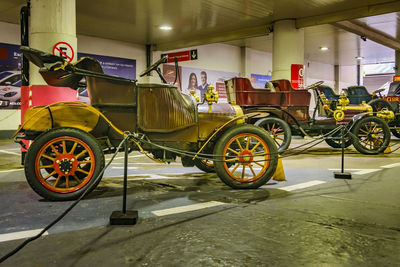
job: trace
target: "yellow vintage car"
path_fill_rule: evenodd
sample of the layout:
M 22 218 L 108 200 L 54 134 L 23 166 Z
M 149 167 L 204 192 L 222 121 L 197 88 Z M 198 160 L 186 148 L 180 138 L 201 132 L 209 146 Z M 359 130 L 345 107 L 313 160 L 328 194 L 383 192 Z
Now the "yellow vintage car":
M 129 135 L 129 151 L 140 150 L 151 155 L 156 161 L 169 162 L 180 156 L 183 166 L 196 166 L 205 171 L 215 171 L 222 181 L 233 188 L 257 188 L 267 182 L 275 171 L 278 159 L 277 149 L 273 141 L 264 129 L 244 123 L 246 119 L 257 114 L 244 114 L 239 106 L 222 103 L 212 103 L 216 98 L 212 91 L 209 92 L 211 96 L 208 102 L 198 103 L 189 96 L 183 94 L 174 86 L 166 83 L 159 70 L 159 65 L 166 62 L 166 58 L 162 58 L 140 74 L 143 76 L 155 70 L 160 76 L 162 83 L 141 84 L 136 81 L 104 74 L 98 61 L 91 58 L 84 58 L 73 64 L 67 63 L 63 58 L 27 47 L 21 47 L 24 56 L 40 68 L 39 71 L 48 85 L 69 87 L 77 89 L 80 81 L 85 77 L 91 101 L 91 106 L 78 102 L 61 102 L 46 106 L 35 107 L 28 110 L 23 123 L 15 136 L 16 141 L 25 140 L 34 140 L 25 156 L 25 174 L 29 184 L 36 193 L 49 200 L 69 200 L 78 198 L 88 187 L 94 188 L 101 179 L 94 179 L 101 175 L 105 164 L 104 153 L 113 153 L 124 138 Z

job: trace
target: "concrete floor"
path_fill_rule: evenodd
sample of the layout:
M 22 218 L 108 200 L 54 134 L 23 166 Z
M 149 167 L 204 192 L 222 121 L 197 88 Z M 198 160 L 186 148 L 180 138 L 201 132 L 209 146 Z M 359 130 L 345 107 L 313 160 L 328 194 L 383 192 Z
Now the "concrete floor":
M 61 221 L 48 231 L 47 235 L 31 243 L 18 253 L 1 264 L 3 266 L 247 266 L 400 266 L 400 150 L 390 154 L 375 156 L 361 155 L 352 148 L 346 149 L 345 169 L 353 174 L 353 180 L 334 180 L 333 171 L 340 168 L 340 150 L 334 150 L 322 144 L 300 155 L 282 159 L 287 181 L 279 182 L 271 180 L 268 184 L 256 190 L 233 190 L 223 184 L 215 174 L 206 174 L 195 168 L 183 168 L 179 162 L 167 166 L 155 164 L 136 152 L 130 155 L 128 191 L 128 209 L 139 210 L 139 220 L 136 226 L 109 226 L 108 221 L 112 211 L 121 209 L 122 173 L 122 155 L 110 166 L 98 188 L 82 201 Z M 19 165 L 18 147 L 9 140 L 0 141 L 0 258 L 23 241 L 22 236 L 32 235 L 47 225 L 67 208 L 72 202 L 51 202 L 43 200 L 31 190 L 25 180 L 23 171 Z M 293 142 L 292 147 L 307 141 L 298 139 Z M 400 146 L 400 142 L 394 139 L 392 150 Z

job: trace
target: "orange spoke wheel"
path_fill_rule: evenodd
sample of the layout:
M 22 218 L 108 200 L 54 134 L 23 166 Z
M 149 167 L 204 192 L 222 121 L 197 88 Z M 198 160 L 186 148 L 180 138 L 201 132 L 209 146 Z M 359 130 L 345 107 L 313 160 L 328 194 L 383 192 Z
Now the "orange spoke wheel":
M 26 157 L 25 172 L 27 180 L 33 189 L 40 195 L 47 199 L 54 200 L 69 200 L 78 198 L 86 188 L 96 182 L 95 179 L 99 174 L 104 165 L 104 156 L 100 147 L 95 138 L 87 133 L 77 129 L 69 128 L 57 128 L 44 133 L 35 140 L 29 150 Z
M 215 154 L 214 167 L 221 180 L 233 188 L 257 188 L 267 182 L 275 172 L 278 156 L 277 148 L 274 142 L 267 132 L 260 128 L 252 125 L 241 125 L 229 129 L 218 141 L 215 148 Z
M 389 144 L 391 135 L 389 127 L 385 121 L 377 117 L 372 116 L 368 116 L 363 118 L 356 122 L 352 130 L 354 138 L 353 144 L 356 149 L 361 153 L 366 154 L 377 154 L 381 153 L 386 149 Z

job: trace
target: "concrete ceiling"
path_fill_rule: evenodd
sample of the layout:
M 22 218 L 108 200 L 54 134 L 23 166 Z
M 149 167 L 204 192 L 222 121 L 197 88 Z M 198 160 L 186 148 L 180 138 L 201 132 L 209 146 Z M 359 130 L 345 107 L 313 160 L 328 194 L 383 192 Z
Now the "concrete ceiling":
M 399 26 L 400 1 L 385 0 L 232 0 L 81 0 L 76 0 L 77 16 L 77 34 L 101 37 L 139 44 L 153 44 L 155 49 L 166 50 L 214 42 L 227 42 L 233 45 L 245 45 L 256 50 L 271 51 L 272 35 L 266 35 L 269 29 L 267 26 L 279 19 L 294 18 L 298 27 L 307 27 L 305 33 L 306 57 L 310 60 L 334 64 L 351 65 L 356 63 L 355 56 L 360 55 L 364 57 L 363 63 L 394 61 L 394 55 L 393 50 L 368 40 L 364 42 L 356 35 L 337 28 L 331 25 L 319 25 L 344 20 L 351 20 L 358 19 L 359 22 L 382 31 L 396 38 Z M 0 0 L 0 21 L 19 23 L 19 8 L 27 2 L 23 0 Z M 172 26 L 173 30 L 165 32 L 158 28 L 165 24 Z M 328 46 L 330 49 L 324 53 L 318 49 L 322 46 Z

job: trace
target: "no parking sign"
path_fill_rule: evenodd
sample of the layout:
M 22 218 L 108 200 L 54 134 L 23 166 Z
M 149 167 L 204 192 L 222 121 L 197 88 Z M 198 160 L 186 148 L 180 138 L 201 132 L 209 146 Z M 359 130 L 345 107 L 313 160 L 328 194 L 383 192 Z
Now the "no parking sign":
M 74 51 L 71 45 L 65 42 L 59 42 L 54 45 L 52 53 L 53 53 L 53 55 L 59 56 L 63 58 L 70 63 L 74 58 Z

